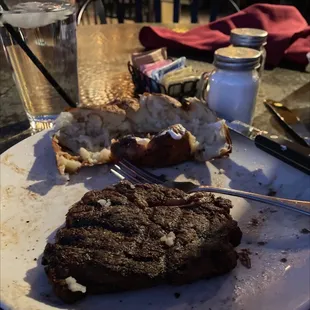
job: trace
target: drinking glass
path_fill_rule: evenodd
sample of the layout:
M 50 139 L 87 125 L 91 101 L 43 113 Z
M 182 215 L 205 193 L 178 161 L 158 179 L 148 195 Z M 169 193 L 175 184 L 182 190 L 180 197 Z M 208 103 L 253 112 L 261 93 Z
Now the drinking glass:
M 57 82 L 74 102 L 78 103 L 79 99 L 78 90 L 77 55 L 75 6 L 73 2 L 58 0 L 51 0 L 47 1 L 41 0 L 32 1 L 22 0 L 5 0 L 5 4 L 8 6 L 9 10 L 4 11 L 1 7 L 0 22 L 0 36 L 6 57 L 12 69 L 14 79 L 32 129 L 36 131 L 51 127 L 54 120 L 67 106 L 67 104 L 18 44 L 13 39 L 3 26 L 4 23 L 10 24 L 21 36 L 24 41 Z

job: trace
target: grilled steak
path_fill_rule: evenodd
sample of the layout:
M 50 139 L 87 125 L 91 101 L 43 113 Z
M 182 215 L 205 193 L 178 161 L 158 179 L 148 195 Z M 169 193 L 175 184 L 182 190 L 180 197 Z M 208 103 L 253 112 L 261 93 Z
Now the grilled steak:
M 165 283 L 172 284 L 184 284 L 203 278 L 208 278 L 227 273 L 235 267 L 237 262 L 237 254 L 234 249 L 240 242 L 242 234 L 237 224 L 230 216 L 231 201 L 203 192 L 187 194 L 182 191 L 152 184 L 136 185 L 124 181 L 101 190 L 90 191 L 70 209 L 66 217 L 66 225 L 57 232 L 55 244 L 46 244 L 42 261 L 47 275 L 57 295 L 67 303 L 75 302 L 88 294 L 107 293 L 149 287 Z M 79 286 L 71 285 L 72 280 Z

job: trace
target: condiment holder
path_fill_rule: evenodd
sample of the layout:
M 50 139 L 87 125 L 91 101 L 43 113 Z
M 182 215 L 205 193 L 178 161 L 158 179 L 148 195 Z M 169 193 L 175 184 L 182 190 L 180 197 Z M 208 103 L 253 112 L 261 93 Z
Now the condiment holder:
M 232 46 L 239 47 L 245 47 L 255 49 L 262 52 L 261 57 L 259 71 L 259 75 L 261 76 L 264 69 L 266 57 L 266 52 L 265 47 L 267 43 L 268 32 L 265 31 L 265 30 L 253 28 L 236 28 L 231 30 L 230 39 Z
M 182 102 L 186 97 L 192 97 L 196 95 L 197 90 L 197 86 L 199 79 L 192 81 L 187 81 L 182 83 L 178 83 L 172 84 L 167 88 L 163 85 L 145 74 L 136 67 L 129 62 L 128 63 L 128 69 L 135 87 L 135 94 L 141 94 L 145 92 L 154 93 L 160 93 L 168 95 L 177 99 Z
M 237 120 L 250 124 L 253 116 L 259 84 L 259 75 L 257 70 L 260 65 L 261 51 L 249 48 L 228 46 L 230 47 L 221 48 L 216 51 L 214 55 L 214 64 L 215 68 L 211 73 L 203 75 L 199 84 L 201 88 L 200 97 L 205 100 L 210 108 L 220 117 L 230 121 Z

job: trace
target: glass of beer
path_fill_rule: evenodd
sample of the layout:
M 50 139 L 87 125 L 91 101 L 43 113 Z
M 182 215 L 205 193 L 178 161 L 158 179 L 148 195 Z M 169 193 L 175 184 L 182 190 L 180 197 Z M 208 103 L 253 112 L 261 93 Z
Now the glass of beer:
M 12 69 L 14 79 L 31 126 L 34 132 L 47 128 L 51 128 L 54 120 L 68 106 L 65 101 L 58 93 L 41 72 L 33 63 L 29 57 L 15 41 L 3 26 L 6 23 L 11 25 L 20 35 L 24 41 L 39 60 L 60 86 L 74 102 L 78 103 L 79 99 L 78 84 L 77 61 L 76 22 L 75 6 L 72 2 L 60 0 L 38 0 L 34 1 L 14 0 L 4 0 L 9 9 L 5 11 L 0 6 L 0 31 L 2 44 L 8 61 Z

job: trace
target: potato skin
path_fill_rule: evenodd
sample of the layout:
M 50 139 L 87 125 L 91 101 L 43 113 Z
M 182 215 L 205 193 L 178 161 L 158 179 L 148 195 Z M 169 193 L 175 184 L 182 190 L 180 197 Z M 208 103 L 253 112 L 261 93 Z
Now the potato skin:
M 232 143 L 225 121 L 219 120 L 216 116 L 208 107 L 206 103 L 195 98 L 187 98 L 187 104 L 182 104 L 175 99 L 162 94 L 149 94 L 145 93 L 138 98 L 124 98 L 115 100 L 107 105 L 90 108 L 76 108 L 63 113 L 57 118 L 55 125 L 55 133 L 52 140 L 53 148 L 55 152 L 57 166 L 60 174 L 76 173 L 83 167 L 110 163 L 121 158 L 122 154 L 137 164 L 146 166 L 161 167 L 175 165 L 188 160 L 206 161 L 215 158 L 228 156 L 232 149 Z M 170 136 L 167 128 L 173 127 L 176 131 L 180 125 L 185 134 L 180 139 L 170 132 Z M 90 160 L 81 154 L 82 148 L 88 152 Z M 138 137 L 147 136 L 151 139 L 147 141 L 143 138 L 141 142 Z M 135 141 L 133 136 L 137 137 L 139 141 Z M 128 150 L 124 150 L 125 146 L 128 146 Z
M 190 132 L 184 130 L 182 138 L 176 140 L 169 134 L 169 130 L 174 130 L 174 132 L 178 133 L 178 129 L 175 125 L 168 128 L 170 129 L 162 132 L 155 136 L 146 143 L 146 140 L 143 140 L 143 143 L 131 135 L 120 139 L 113 143 L 111 147 L 112 158 L 116 161 L 125 158 L 138 165 L 152 167 L 164 167 L 178 164 L 193 158 L 194 144 L 193 142 L 195 139 Z

